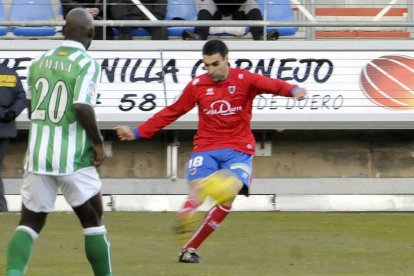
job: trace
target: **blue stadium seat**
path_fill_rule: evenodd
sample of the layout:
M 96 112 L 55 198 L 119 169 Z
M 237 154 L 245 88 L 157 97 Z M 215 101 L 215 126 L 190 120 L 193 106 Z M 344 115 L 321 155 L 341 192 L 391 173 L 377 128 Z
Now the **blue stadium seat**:
M 149 36 L 151 35 L 149 31 L 147 29 L 141 28 L 135 28 L 132 33 L 133 36 Z
M 133 29 L 132 36 L 149 36 L 151 35 L 150 32 L 143 28 L 138 28 L 140 27 Z M 113 27 L 112 29 L 115 36 L 116 37 L 120 35 L 120 31 L 118 27 Z
M 168 0 L 166 20 L 197 20 L 197 10 L 196 5 L 194 0 Z M 194 31 L 194 27 L 169 27 L 168 32 L 169 36 L 181 36 L 184 30 Z
M 289 0 L 257 0 L 258 3 L 264 17 L 265 17 L 264 8 L 264 1 L 266 1 L 266 7 L 267 11 L 265 20 L 274 21 L 293 21 L 293 11 Z M 268 27 L 266 32 L 276 29 L 280 36 L 288 36 L 296 34 L 297 28 L 295 27 Z
M 257 0 L 257 2 L 264 18 L 264 20 L 275 21 L 293 21 L 293 13 L 290 1 L 291 0 Z M 280 36 L 288 36 L 296 34 L 297 28 L 295 27 L 267 27 L 267 31 L 268 33 L 273 30 L 277 30 Z M 217 33 L 213 35 L 224 36 L 228 36 L 231 34 L 225 33 Z M 267 10 L 266 17 L 265 19 L 264 6 L 265 1 L 266 1 L 266 8 Z M 246 28 L 245 34 L 249 33 L 251 28 Z
M 51 0 L 13 0 L 10 11 L 10 20 L 54 20 L 54 15 Z M 56 32 L 55 27 L 14 27 L 13 30 L 14 35 L 19 36 L 54 36 Z
M 1 0 L 0 1 L 0 20 L 5 20 L 5 17 L 3 4 Z M 0 36 L 2 36 L 6 35 L 8 30 L 7 27 L 0 27 Z

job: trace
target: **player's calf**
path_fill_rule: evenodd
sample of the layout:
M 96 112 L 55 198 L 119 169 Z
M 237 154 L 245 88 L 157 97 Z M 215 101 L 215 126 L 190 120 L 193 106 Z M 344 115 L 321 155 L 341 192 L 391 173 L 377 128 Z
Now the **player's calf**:
M 173 226 L 173 230 L 176 236 L 177 240 L 180 244 L 184 244 L 193 234 L 200 223 L 201 219 L 200 220 L 200 216 L 197 211 L 193 211 L 189 212 L 186 212 L 178 213 L 175 221 Z

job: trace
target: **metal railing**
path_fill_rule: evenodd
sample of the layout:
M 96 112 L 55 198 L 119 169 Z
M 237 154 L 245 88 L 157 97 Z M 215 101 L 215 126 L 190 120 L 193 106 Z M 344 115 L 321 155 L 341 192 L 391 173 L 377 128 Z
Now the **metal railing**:
M 254 21 L 210 20 L 205 20 L 201 21 L 195 20 L 162 20 L 158 21 L 140 20 L 96 20 L 95 25 L 100 26 L 123 27 L 135 26 L 144 27 L 191 27 L 204 26 L 219 27 L 223 26 L 232 27 L 239 27 L 244 26 L 253 27 L 257 26 L 282 27 L 414 27 L 414 21 L 362 21 L 338 21 L 334 22 L 330 21 L 267 21 Z M 40 27 L 45 26 L 63 26 L 65 21 L 55 20 L 23 21 L 2 20 L 4 21 L 0 21 L 0 25 L 12 27 L 15 26 L 19 26 L 23 27 L 28 26 Z
M 382 4 L 380 12 L 370 21 L 327 21 L 316 18 L 315 13 L 316 4 L 314 0 L 291 0 L 293 6 L 297 8 L 297 20 L 291 21 L 274 21 L 268 20 L 256 21 L 208 20 L 203 21 L 195 20 L 101 20 L 96 20 L 95 23 L 98 26 L 123 27 L 196 27 L 204 26 L 217 27 L 298 27 L 303 28 L 306 40 L 315 40 L 315 27 L 401 27 L 406 28 L 410 33 L 414 28 L 414 0 L 406 0 L 405 4 L 398 3 L 398 0 L 392 0 L 386 5 Z M 61 20 L 18 21 L 13 20 L 0 20 L 0 25 L 10 27 L 29 27 L 27 26 L 38 27 L 63 26 L 65 21 Z M 394 6 L 403 7 L 407 7 L 407 16 L 405 21 L 381 21 L 385 14 Z M 107 0 L 104 0 L 104 15 L 107 14 L 106 4 Z

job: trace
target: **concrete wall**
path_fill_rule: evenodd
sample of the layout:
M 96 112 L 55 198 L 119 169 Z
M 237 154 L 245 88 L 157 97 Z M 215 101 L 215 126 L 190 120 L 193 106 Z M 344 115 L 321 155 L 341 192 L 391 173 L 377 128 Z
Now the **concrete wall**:
M 259 130 L 255 132 L 259 148 L 263 139 L 271 142 L 271 156 L 256 156 L 254 162 L 254 178 L 387 178 L 391 177 L 400 178 L 414 177 L 414 133 L 410 130 L 286 130 L 282 132 Z M 102 178 L 162 178 L 167 177 L 167 146 L 172 142 L 173 131 L 162 131 L 152 139 L 132 142 L 119 142 L 112 130 L 105 130 L 105 138 L 107 142 L 111 142 L 113 155 L 106 160 L 100 171 Z M 27 136 L 27 130 L 21 130 L 18 138 L 11 143 L 4 163 L 3 177 L 8 178 L 22 177 L 22 166 Z M 192 149 L 192 137 L 195 131 L 189 130 L 177 130 L 178 138 L 180 144 L 178 158 L 179 177 L 184 177 L 184 165 Z
M 413 211 L 414 193 L 413 181 L 414 153 L 414 133 L 409 130 L 288 130 L 282 132 L 270 131 L 255 131 L 259 146 L 262 137 L 271 142 L 271 156 L 256 156 L 254 163 L 254 177 L 250 197 L 239 196 L 234 207 L 235 211 Z M 169 179 L 167 173 L 167 147 L 172 141 L 172 131 L 163 131 L 150 140 L 130 142 L 119 142 L 112 131 L 105 131 L 105 138 L 112 146 L 112 157 L 108 157 L 100 171 L 103 182 L 104 203 L 106 211 L 177 211 L 188 189 L 183 174 L 184 164 L 191 151 L 191 142 L 194 131 L 182 130 L 177 132 L 180 144 L 178 157 L 179 161 L 179 173 L 177 181 Z M 10 211 L 20 211 L 21 201 L 19 194 L 22 173 L 22 162 L 26 145 L 27 131 L 20 131 L 19 137 L 11 143 L 5 162 L 4 172 L 6 197 Z M 56 204 L 56 211 L 71 210 L 60 195 Z
M 297 210 L 360 211 L 364 210 L 377 211 L 385 210 L 412 211 L 413 194 L 414 138 L 412 119 L 412 113 L 402 117 L 401 112 L 388 113 L 385 111 L 360 120 L 364 111 L 342 120 L 337 116 L 328 115 L 320 116 L 329 124 L 319 124 L 319 130 L 315 130 L 316 116 L 303 115 L 303 121 L 293 123 L 291 115 L 285 117 L 283 127 L 284 131 L 260 130 L 272 127 L 264 124 L 255 130 L 259 148 L 261 143 L 270 143 L 271 147 L 268 155 L 262 150 L 263 156 L 256 156 L 254 163 L 254 178 L 251 191 L 253 195 L 263 196 L 254 203 L 267 202 L 265 208 L 272 210 Z M 99 171 L 104 183 L 103 192 L 111 197 L 109 206 L 118 210 L 125 208 L 138 211 L 142 194 L 152 198 L 143 200 L 151 205 L 170 206 L 168 202 L 176 201 L 175 195 L 184 195 L 187 191 L 183 172 L 184 164 L 191 151 L 194 130 L 165 130 L 157 134 L 153 139 L 126 143 L 118 141 L 112 129 L 113 125 L 107 124 L 103 135 L 111 148 L 112 154 Z M 17 210 L 20 205 L 18 194 L 23 172 L 22 163 L 27 141 L 27 131 L 23 127 L 19 132 L 19 137 L 11 143 L 5 162 L 4 174 L 6 193 Z M 355 51 L 412 51 L 412 44 L 392 40 L 389 44 L 373 42 L 354 44 Z M 178 179 L 170 180 L 167 171 L 167 148 L 172 142 L 175 133 L 180 144 L 178 155 Z M 333 51 L 339 45 L 334 42 L 310 42 L 297 44 L 287 43 L 290 50 L 307 51 L 316 49 L 320 51 Z M 276 49 L 284 45 L 282 41 L 275 44 L 239 44 L 241 48 L 262 50 L 259 47 Z M 145 41 L 125 44 L 125 50 L 136 51 L 138 47 L 145 45 Z M 5 51 L 21 49 L 16 41 L 3 47 Z M 135 124 L 137 117 L 132 115 L 134 123 L 123 118 L 110 124 Z M 97 42 L 94 47 L 113 50 L 114 45 Z M 175 47 L 191 47 L 199 49 L 201 45 L 195 44 L 180 44 L 174 43 Z M 338 51 L 347 51 L 350 45 L 344 42 L 339 42 L 342 46 Z M 133 207 L 119 206 L 113 203 L 135 203 Z M 41 47 L 49 47 L 52 42 L 42 42 Z M 36 43 L 31 43 L 30 50 L 40 46 Z M 135 195 L 126 202 L 124 196 Z M 398 120 L 393 119 L 395 114 L 399 114 Z M 236 41 L 230 47 L 236 48 Z M 390 130 L 374 130 L 380 128 Z M 158 200 L 158 196 L 166 196 Z

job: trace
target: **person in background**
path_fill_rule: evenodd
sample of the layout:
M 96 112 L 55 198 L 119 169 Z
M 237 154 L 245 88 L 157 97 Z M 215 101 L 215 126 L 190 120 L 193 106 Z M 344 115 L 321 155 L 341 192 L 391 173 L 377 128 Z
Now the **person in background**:
M 2 172 L 3 164 L 6 152 L 10 139 L 17 137 L 17 132 L 15 119 L 22 111 L 26 106 L 26 95 L 18 75 L 14 70 L 1 63 L 0 65 L 0 212 L 8 212 L 7 203 L 4 194 L 4 186 L 2 178 Z
M 101 190 L 102 185 L 96 168 L 102 164 L 105 158 L 103 140 L 98 128 L 93 107 L 96 103 L 97 97 L 96 85 L 100 77 L 100 64 L 88 55 L 86 51 L 90 46 L 94 33 L 93 16 L 83 8 L 77 8 L 68 12 L 64 28 L 65 39 L 61 45 L 34 59 L 30 67 L 28 80 L 29 88 L 27 97 L 29 101 L 30 129 L 28 146 L 25 159 L 25 172 L 21 189 L 22 203 L 21 217 L 18 226 L 8 244 L 6 266 L 6 276 L 19 276 L 25 273 L 31 256 L 34 243 L 45 224 L 48 214 L 53 210 L 57 193 L 59 188 L 68 203 L 73 209 L 83 228 L 85 252 L 95 276 L 112 276 L 110 248 L 106 233 L 106 227 L 102 223 L 103 208 Z
M 130 0 L 108 0 L 111 4 L 111 13 L 114 20 L 148 20 L 147 16 Z M 141 0 L 140 2 L 159 20 L 164 20 L 166 16 L 167 8 L 167 0 Z M 168 31 L 166 27 L 145 27 L 150 33 L 152 40 L 168 40 Z M 133 34 L 134 27 L 120 27 L 120 33 L 118 39 L 121 40 L 129 40 L 133 39 Z
M 188 263 L 201 263 L 203 259 L 198 255 L 197 250 L 210 234 L 216 230 L 229 213 L 233 202 L 237 194 L 248 195 L 252 172 L 252 161 L 255 149 L 255 140 L 250 126 L 252 115 L 252 107 L 254 98 L 259 94 L 266 93 L 303 100 L 307 94 L 305 89 L 278 79 L 274 79 L 243 69 L 231 68 L 229 64 L 228 48 L 222 40 L 209 40 L 203 47 L 202 56 L 206 73 L 193 79 L 187 84 L 179 98 L 172 105 L 168 106 L 157 113 L 150 119 L 134 128 L 123 126 L 116 127 L 117 136 L 123 141 L 150 138 L 158 131 L 172 123 L 195 107 L 198 109 L 198 129 L 194 139 L 194 145 L 193 152 L 186 164 L 186 174 L 190 187 L 190 191 L 182 207 L 177 214 L 177 221 L 175 229 L 177 234 L 188 233 L 192 230 L 195 220 L 195 212 L 207 196 L 213 197 L 217 203 L 207 213 L 202 223 L 182 248 L 179 255 L 179 262 Z
M 231 16 L 233 20 L 263 20 L 263 17 L 256 0 L 196 0 L 198 12 L 197 20 L 222 20 L 222 18 Z M 187 30 L 183 32 L 182 36 L 184 40 L 206 40 L 209 35 L 210 27 L 206 26 L 196 27 L 195 28 L 194 32 Z M 263 27 L 250 27 L 250 31 L 254 40 L 263 40 L 264 36 Z M 267 40 L 278 40 L 279 35 L 276 30 L 273 30 L 266 35 Z
M 91 14 L 95 20 L 102 20 L 105 18 L 104 9 L 104 5 L 102 0 L 90 1 L 92 0 L 61 0 L 63 11 L 63 17 L 66 19 L 67 14 L 74 8 L 85 8 L 87 12 Z M 95 33 L 94 40 L 104 40 L 104 27 L 100 26 L 95 26 Z M 106 34 L 105 40 L 113 40 L 115 36 L 112 27 L 109 26 L 105 28 Z M 111 14 L 110 10 L 107 6 L 106 13 L 106 20 L 112 20 L 113 18 Z

